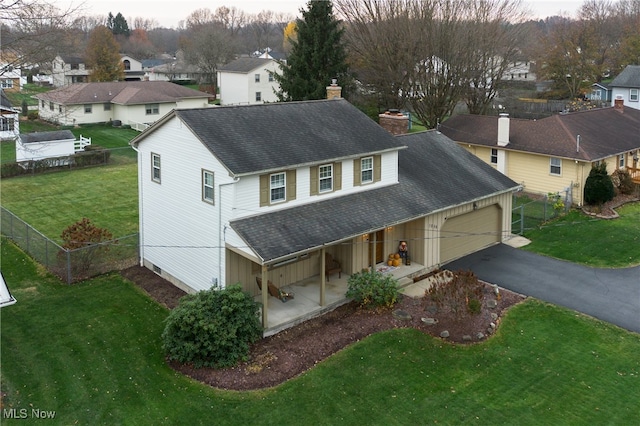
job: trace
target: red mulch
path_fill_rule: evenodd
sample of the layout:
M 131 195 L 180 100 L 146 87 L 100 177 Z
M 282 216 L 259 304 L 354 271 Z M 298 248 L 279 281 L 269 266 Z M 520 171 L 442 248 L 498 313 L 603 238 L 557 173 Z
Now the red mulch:
M 412 327 L 438 338 L 443 330 L 451 334 L 444 340 L 457 344 L 478 343 L 477 333 L 482 333 L 488 337 L 492 322 L 497 327 L 502 316 L 507 309 L 522 300 L 521 295 L 502 289 L 496 308 L 488 308 L 487 300 L 496 300 L 492 285 L 486 284 L 484 301 L 480 313 L 459 319 L 454 315 L 441 309 L 434 313 L 434 308 L 426 298 L 413 299 L 403 295 L 393 309 L 374 311 L 363 309 L 353 302 L 346 304 L 322 316 L 310 320 L 272 336 L 260 340 L 253 345 L 248 360 L 232 368 L 220 369 L 204 368 L 196 369 L 191 366 L 169 361 L 169 365 L 177 371 L 216 388 L 235 390 L 248 390 L 272 387 L 301 374 L 329 356 L 349 345 L 377 332 L 390 329 Z M 123 271 L 122 275 L 139 286 L 162 305 L 172 308 L 185 293 L 147 268 L 136 266 Z M 411 315 L 411 320 L 397 319 L 392 313 L 401 310 Z M 439 322 L 435 325 L 427 325 L 421 319 L 426 317 L 436 318 Z M 492 313 L 496 314 L 498 319 L 492 319 Z

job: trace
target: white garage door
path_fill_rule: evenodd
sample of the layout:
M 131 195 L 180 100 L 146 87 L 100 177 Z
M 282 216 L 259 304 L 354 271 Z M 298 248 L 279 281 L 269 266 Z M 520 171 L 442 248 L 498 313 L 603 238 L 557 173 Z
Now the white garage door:
M 471 253 L 488 246 L 501 241 L 501 209 L 496 205 L 492 205 L 469 213 L 447 219 L 443 225 L 441 233 L 440 250 L 440 262 L 445 263 Z

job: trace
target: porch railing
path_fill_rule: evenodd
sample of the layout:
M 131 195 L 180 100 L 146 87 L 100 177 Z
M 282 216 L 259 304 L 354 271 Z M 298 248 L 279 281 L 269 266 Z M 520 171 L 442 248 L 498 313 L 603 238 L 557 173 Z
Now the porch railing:
M 84 151 L 85 147 L 91 145 L 91 138 L 86 138 L 81 135 L 80 134 L 80 138 L 74 142 L 74 152 L 76 153 L 80 151 Z
M 635 183 L 640 183 L 640 168 L 636 168 L 628 166 L 626 168 L 632 179 Z

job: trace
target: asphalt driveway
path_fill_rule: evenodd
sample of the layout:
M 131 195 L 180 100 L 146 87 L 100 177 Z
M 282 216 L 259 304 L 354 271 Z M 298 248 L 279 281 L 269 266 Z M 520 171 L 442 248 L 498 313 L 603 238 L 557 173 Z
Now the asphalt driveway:
M 452 270 L 471 270 L 482 280 L 494 284 L 512 291 L 575 310 L 640 334 L 640 266 L 620 269 L 610 269 L 594 268 L 554 259 L 532 253 L 503 244 L 499 244 L 446 264 L 441 268 Z

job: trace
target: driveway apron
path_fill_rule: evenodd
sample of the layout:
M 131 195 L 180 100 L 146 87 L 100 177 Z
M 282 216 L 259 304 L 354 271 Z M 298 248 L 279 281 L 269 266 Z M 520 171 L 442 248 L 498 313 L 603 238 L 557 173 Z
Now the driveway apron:
M 508 246 L 504 244 L 498 244 L 446 264 L 442 269 L 472 271 L 482 280 L 509 290 L 572 309 L 619 326 L 628 330 L 640 333 L 640 266 L 617 269 L 594 268 L 543 256 Z

